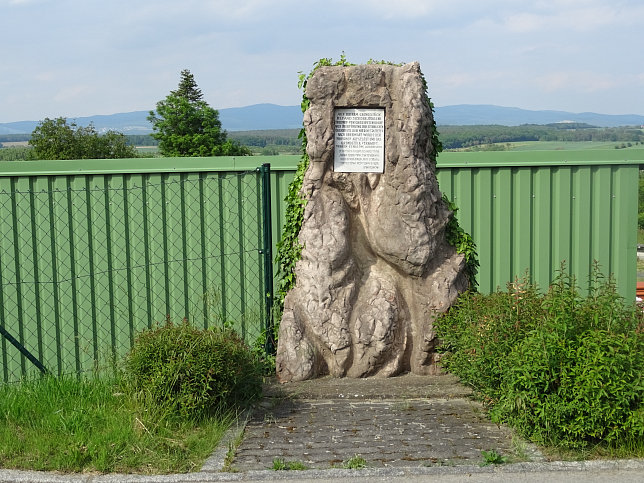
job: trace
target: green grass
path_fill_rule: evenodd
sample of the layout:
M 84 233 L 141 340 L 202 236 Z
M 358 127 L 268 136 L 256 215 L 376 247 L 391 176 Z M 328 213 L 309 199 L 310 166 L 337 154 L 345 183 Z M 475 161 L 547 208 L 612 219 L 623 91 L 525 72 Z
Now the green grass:
M 555 461 L 571 461 L 594 460 L 602 459 L 605 460 L 644 458 L 644 441 L 639 441 L 634 437 L 630 442 L 614 445 L 599 444 L 590 448 L 582 449 L 573 449 L 556 446 L 544 446 L 539 448 L 546 460 Z
M 495 450 L 487 451 L 482 450 L 481 453 L 483 458 L 483 462 L 479 465 L 482 466 L 497 465 L 504 464 L 508 462 L 508 458 L 502 455 Z
M 169 473 L 198 470 L 203 462 L 210 454 L 234 419 L 233 413 L 207 418 L 199 423 L 177 420 L 155 410 L 142 399 L 128 391 L 124 383 L 118 379 L 77 379 L 70 377 L 45 377 L 12 385 L 0 386 L 0 468 L 77 472 Z
M 275 458 L 272 465 L 271 469 L 275 471 L 300 471 L 308 469 L 302 462 L 296 461 L 286 461 L 279 458 Z
M 362 469 L 366 467 L 367 461 L 360 455 L 357 454 L 347 460 L 343 463 L 342 467 L 346 469 Z
M 637 281 L 640 282 L 644 281 L 644 259 L 637 258 Z M 637 243 L 640 244 L 644 244 L 644 230 L 642 229 L 638 229 Z M 642 276 L 640 276 L 640 273 L 642 273 Z

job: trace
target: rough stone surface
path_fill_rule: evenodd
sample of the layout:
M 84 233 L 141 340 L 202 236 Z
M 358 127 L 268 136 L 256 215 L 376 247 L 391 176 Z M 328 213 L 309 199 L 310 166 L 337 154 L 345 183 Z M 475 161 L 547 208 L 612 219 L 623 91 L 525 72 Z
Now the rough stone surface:
M 432 141 L 433 120 L 419 65 L 412 63 L 403 66 L 373 65 L 319 68 L 308 81 L 306 91 L 310 106 L 304 116 L 310 164 L 304 178 L 302 193 L 307 203 L 299 239 L 304 248 L 296 269 L 296 287 L 287 295 L 280 329 L 277 356 L 277 377 L 282 382 L 304 380 L 328 374 L 337 377 L 391 376 L 410 371 L 416 374 L 436 373 L 435 335 L 432 323 L 436 313 L 447 309 L 459 293 L 467 288 L 463 258 L 446 242 L 444 231 L 451 213 L 442 201 L 436 180 Z M 334 141 L 333 119 L 335 107 L 385 108 L 385 166 L 383 174 L 363 173 L 337 173 L 333 171 Z

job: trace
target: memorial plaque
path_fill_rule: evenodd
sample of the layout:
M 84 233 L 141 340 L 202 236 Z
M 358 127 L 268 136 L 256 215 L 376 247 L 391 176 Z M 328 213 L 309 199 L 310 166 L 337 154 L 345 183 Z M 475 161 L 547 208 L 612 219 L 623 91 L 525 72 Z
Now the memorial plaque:
M 384 173 L 384 128 L 385 110 L 381 108 L 339 108 L 335 110 L 334 121 L 335 131 L 334 172 L 353 172 Z

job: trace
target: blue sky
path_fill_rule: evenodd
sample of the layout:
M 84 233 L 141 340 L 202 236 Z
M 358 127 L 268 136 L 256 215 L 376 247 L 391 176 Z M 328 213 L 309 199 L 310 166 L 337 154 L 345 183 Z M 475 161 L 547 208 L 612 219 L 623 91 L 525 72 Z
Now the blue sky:
M 614 114 L 644 114 L 644 2 L 640 0 L 378 0 L 273 1 L 245 0 L 0 0 L 0 123 L 60 116 L 73 117 L 151 109 L 178 84 L 180 70 L 190 68 L 208 103 L 215 108 L 236 107 L 266 102 L 284 105 L 298 105 L 301 95 L 297 87 L 298 71 L 309 72 L 314 62 L 323 56 L 338 59 L 343 50 L 350 62 L 361 63 L 373 58 L 400 62 L 419 61 L 429 84 L 429 94 L 437 106 L 460 104 L 492 104 L 530 109 L 547 109 Z

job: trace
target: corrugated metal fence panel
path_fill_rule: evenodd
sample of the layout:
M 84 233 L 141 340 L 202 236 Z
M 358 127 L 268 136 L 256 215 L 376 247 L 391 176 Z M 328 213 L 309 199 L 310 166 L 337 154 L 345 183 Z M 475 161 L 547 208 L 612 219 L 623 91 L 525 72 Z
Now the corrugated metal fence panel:
M 598 260 L 602 273 L 615 275 L 620 293 L 629 300 L 634 298 L 636 283 L 636 265 L 638 177 L 639 163 L 644 164 L 644 150 L 610 150 L 495 152 L 441 152 L 438 161 L 437 176 L 441 190 L 459 206 L 458 218 L 462 227 L 472 235 L 477 245 L 481 265 L 478 277 L 480 292 L 493 291 L 529 271 L 532 280 L 543 288 L 547 288 L 563 260 L 584 290 L 594 261 Z M 274 240 L 278 240 L 281 232 L 284 195 L 273 198 L 282 205 L 273 208 Z M 292 180 L 298 159 L 293 157 L 280 164 L 285 182 Z
M 231 324 L 252 344 L 264 328 L 264 299 L 266 291 L 263 286 L 261 185 L 259 174 L 215 170 L 207 171 L 197 162 L 196 170 L 159 170 L 146 160 L 129 160 L 128 173 L 112 173 L 113 165 L 103 169 L 95 162 L 61 162 L 45 176 L 34 166 L 11 166 L 0 178 L 0 323 L 54 374 L 85 371 L 126 353 L 137 332 L 167 318 L 177 322 L 185 317 L 201 326 Z M 16 379 L 35 368 L 2 337 L 2 376 L 5 381 Z M 34 171 L 15 175 L 19 169 Z
M 274 169 L 271 166 L 271 190 L 272 202 L 271 206 L 272 224 L 273 258 L 275 261 L 276 250 L 275 246 L 281 238 L 285 220 L 286 204 L 285 199 L 288 193 L 288 188 L 294 177 L 295 173 L 295 169 L 287 168 L 281 168 Z M 274 262 L 273 267 L 273 274 L 278 275 L 278 266 Z
M 595 260 L 599 262 L 602 273 L 615 275 L 620 293 L 629 300 L 634 298 L 636 282 L 636 268 L 638 164 L 585 164 L 521 166 L 450 165 L 445 162 L 437 171 L 440 189 L 459 206 L 458 218 L 463 228 L 470 233 L 477 244 L 481 266 L 478 277 L 480 291 L 489 292 L 501 287 L 528 271 L 533 281 L 543 288 L 548 286 L 562 261 L 566 262 L 567 270 L 576 277 L 578 284 L 585 290 Z

